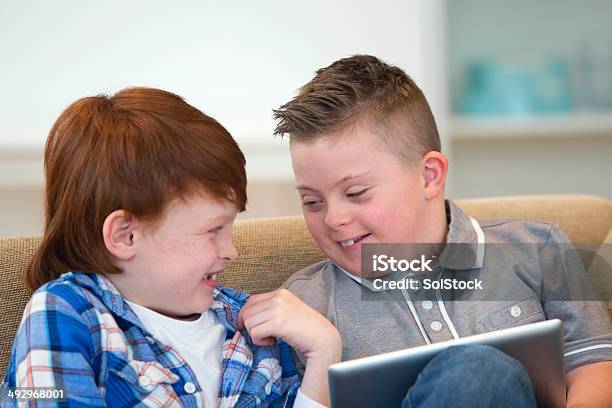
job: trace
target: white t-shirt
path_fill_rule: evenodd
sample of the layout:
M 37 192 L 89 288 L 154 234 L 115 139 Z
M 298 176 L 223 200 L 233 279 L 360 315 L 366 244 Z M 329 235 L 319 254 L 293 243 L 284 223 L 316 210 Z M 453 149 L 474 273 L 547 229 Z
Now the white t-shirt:
M 173 348 L 189 364 L 202 388 L 202 398 L 206 407 L 216 407 L 221 378 L 222 354 L 222 347 L 226 337 L 226 329 L 220 322 L 216 314 L 210 310 L 203 313 L 197 320 L 187 321 L 171 318 L 132 302 L 126 301 L 131 307 L 149 332 L 160 342 Z
M 215 312 L 208 310 L 202 314 L 197 320 L 189 321 L 174 319 L 137 304 L 126 300 L 129 305 L 141 321 L 146 329 L 160 342 L 173 348 L 187 362 L 194 373 L 198 382 L 202 388 L 202 398 L 205 407 L 216 407 L 220 387 L 222 360 L 222 349 L 226 336 L 226 329 L 220 322 Z M 325 408 L 324 406 L 309 398 L 299 390 L 294 403 L 294 408 Z

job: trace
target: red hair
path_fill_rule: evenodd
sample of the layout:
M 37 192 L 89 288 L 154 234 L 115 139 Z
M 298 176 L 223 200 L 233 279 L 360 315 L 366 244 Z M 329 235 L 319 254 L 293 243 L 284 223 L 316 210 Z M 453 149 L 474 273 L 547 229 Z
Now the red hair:
M 151 88 L 128 88 L 110 97 L 105 95 L 83 98 L 70 105 L 59 117 L 52 128 L 46 143 L 44 159 L 45 183 L 45 223 L 42 241 L 26 269 L 26 283 L 32 290 L 68 271 L 120 273 L 121 269 L 114 265 L 103 241 L 102 228 L 105 218 L 113 211 L 123 208 L 138 219 L 152 222 L 160 218 L 167 204 L 173 200 L 202 190 L 217 198 L 234 202 L 242 212 L 246 204 L 246 184 L 245 159 L 236 142 L 223 126 L 173 93 Z

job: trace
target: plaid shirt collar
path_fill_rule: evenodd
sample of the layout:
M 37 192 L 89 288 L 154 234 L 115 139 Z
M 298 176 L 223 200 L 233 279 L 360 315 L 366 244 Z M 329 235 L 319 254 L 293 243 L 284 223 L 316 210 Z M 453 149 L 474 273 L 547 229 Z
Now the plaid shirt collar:
M 137 316 L 125 301 L 123 297 L 117 289 L 108 278 L 100 274 L 87 274 L 70 272 L 62 275 L 62 278 L 71 279 L 80 286 L 86 288 L 98 297 L 112 313 L 147 331 Z M 218 286 L 213 291 L 213 300 L 211 308 L 217 315 L 220 321 L 231 334 L 237 332 L 237 321 L 239 312 L 249 296 L 246 292 Z
M 237 320 L 239 311 L 249 297 L 248 293 L 228 288 L 217 286 L 213 292 L 213 301 L 211 307 L 227 330 L 228 334 L 222 350 L 222 378 L 219 399 L 219 407 L 249 406 L 254 403 L 282 407 L 292 406 L 299 387 L 299 381 L 289 346 L 281 340 L 274 346 L 256 346 L 246 331 L 237 331 Z M 145 333 L 150 334 L 110 280 L 102 275 L 70 272 L 62 275 L 60 279 L 69 280 L 89 291 L 99 298 L 112 313 L 138 327 Z

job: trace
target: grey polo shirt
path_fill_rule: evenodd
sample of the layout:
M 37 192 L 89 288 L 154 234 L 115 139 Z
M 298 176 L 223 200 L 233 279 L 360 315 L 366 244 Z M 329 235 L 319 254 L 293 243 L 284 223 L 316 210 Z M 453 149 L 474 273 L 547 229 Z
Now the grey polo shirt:
M 446 293 L 434 295 L 398 290 L 373 290 L 370 285 L 349 274 L 328 260 L 310 266 L 294 274 L 285 282 L 284 286 L 326 317 L 338 328 L 343 340 L 343 361 L 530 323 L 555 318 L 563 320 L 565 348 L 565 370 L 569 371 L 581 365 L 612 359 L 612 324 L 605 306 L 601 302 L 581 300 L 591 299 L 592 287 L 576 251 L 566 249 L 572 244 L 556 225 L 543 222 L 512 220 L 500 220 L 480 223 L 466 214 L 451 201 L 447 201 L 447 210 L 450 221 L 445 247 L 438 257 L 439 262 L 433 272 L 440 278 L 482 279 L 483 289 L 455 292 L 450 300 Z M 493 250 L 489 248 L 489 243 L 513 243 Z

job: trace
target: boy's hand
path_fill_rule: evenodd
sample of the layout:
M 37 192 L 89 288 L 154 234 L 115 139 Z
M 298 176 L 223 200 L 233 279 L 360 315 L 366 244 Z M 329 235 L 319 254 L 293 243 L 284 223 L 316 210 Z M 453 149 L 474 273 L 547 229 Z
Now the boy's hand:
M 246 328 L 254 343 L 258 345 L 270 345 L 274 343 L 274 338 L 281 338 L 308 360 L 314 357 L 332 361 L 339 361 L 341 350 L 341 340 L 338 331 L 326 318 L 306 304 L 289 291 L 285 289 L 280 289 L 275 291 L 251 296 L 241 310 L 238 317 L 238 329 Z
M 342 345 L 340 336 L 337 330 L 326 318 L 299 299 L 286 289 L 280 289 L 273 292 L 251 296 L 241 310 L 238 317 L 238 329 L 246 328 L 255 344 L 262 345 L 270 345 L 274 343 L 274 338 L 281 338 L 306 359 L 306 366 L 300 389 L 304 395 L 321 404 L 329 405 L 329 396 L 327 371 L 329 366 L 334 363 L 340 361 Z

